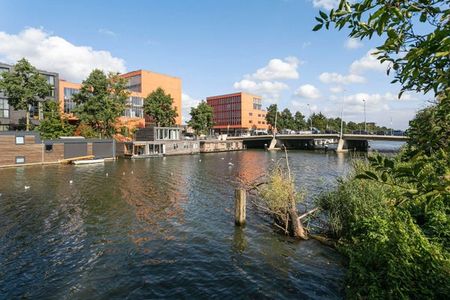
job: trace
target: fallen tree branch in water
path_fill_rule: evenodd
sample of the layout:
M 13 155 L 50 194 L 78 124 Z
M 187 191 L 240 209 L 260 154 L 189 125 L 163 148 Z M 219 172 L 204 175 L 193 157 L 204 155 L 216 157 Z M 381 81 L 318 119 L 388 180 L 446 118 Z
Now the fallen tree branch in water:
M 301 219 L 309 215 L 314 213 L 320 209 L 317 207 L 299 216 L 298 219 Z

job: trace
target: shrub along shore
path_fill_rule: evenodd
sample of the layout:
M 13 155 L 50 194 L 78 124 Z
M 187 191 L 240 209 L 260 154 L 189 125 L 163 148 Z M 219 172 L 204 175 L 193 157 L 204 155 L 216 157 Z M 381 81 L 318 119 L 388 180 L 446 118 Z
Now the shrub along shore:
M 368 298 L 393 299 L 446 299 L 450 293 L 450 152 L 450 101 L 445 99 L 419 112 L 414 120 L 410 122 L 409 140 L 405 148 L 395 157 L 389 158 L 377 154 L 369 157 L 368 161 L 359 161 L 355 163 L 353 171 L 346 178 L 341 178 L 336 189 L 321 196 L 317 203 L 327 216 L 329 234 L 337 240 L 337 249 L 348 258 L 348 269 L 345 289 L 347 298 L 354 299 Z

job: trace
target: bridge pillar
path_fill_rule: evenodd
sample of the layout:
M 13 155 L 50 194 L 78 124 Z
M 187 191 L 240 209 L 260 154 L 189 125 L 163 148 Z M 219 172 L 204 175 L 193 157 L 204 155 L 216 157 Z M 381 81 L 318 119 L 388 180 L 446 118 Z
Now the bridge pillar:
M 277 142 L 276 138 L 274 138 L 271 140 L 270 147 L 269 145 L 268 150 L 272 150 L 276 148 Z
M 348 150 L 347 147 L 347 143 L 345 139 L 339 138 L 338 144 L 336 152 L 340 153 L 345 152 L 349 151 Z

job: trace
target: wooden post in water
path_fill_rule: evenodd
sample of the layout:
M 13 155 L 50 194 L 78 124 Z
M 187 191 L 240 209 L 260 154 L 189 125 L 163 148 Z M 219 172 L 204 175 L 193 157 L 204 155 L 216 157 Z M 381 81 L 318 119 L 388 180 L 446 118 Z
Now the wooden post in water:
M 237 226 L 241 226 L 245 224 L 246 218 L 246 191 L 243 189 L 236 189 L 235 192 L 235 223 Z

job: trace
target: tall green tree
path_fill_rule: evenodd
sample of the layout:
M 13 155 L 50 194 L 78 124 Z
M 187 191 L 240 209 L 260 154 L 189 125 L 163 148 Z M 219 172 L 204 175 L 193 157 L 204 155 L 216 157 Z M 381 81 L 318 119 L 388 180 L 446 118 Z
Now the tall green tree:
M 271 104 L 267 109 L 267 113 L 265 119 L 266 119 L 266 123 L 270 125 L 272 128 L 275 127 L 275 121 L 277 112 L 279 114 L 277 106 L 277 104 Z
M 327 119 L 323 113 L 319 112 L 320 113 L 313 113 L 308 119 L 308 124 L 311 124 L 311 119 L 312 121 L 312 126 L 320 130 L 325 130 L 327 126 Z
M 298 131 L 303 129 L 307 127 L 305 119 L 305 117 L 301 112 L 297 111 L 294 116 L 294 127 L 293 129 Z
M 175 125 L 176 120 L 175 119 L 178 115 L 178 114 L 173 106 L 173 99 L 170 94 L 166 94 L 164 90 L 160 87 L 159 87 L 147 96 L 144 100 L 144 112 L 153 119 L 155 123 L 159 126 L 166 127 Z
M 288 108 L 285 108 L 280 114 L 278 121 L 279 123 L 279 127 L 277 123 L 277 127 L 279 128 L 284 129 L 292 129 L 296 126 L 295 125 L 294 119 L 291 112 Z
M 91 127 L 98 137 L 112 137 L 116 132 L 115 126 L 117 118 L 121 116 L 125 108 L 125 102 L 130 93 L 126 88 L 126 80 L 117 74 L 111 73 L 107 75 L 102 70 L 94 69 L 87 78 L 82 82 L 82 86 L 79 93 L 73 95 L 73 99 L 77 104 L 73 112 L 79 119 L 81 123 Z
M 197 135 L 200 134 L 207 134 L 210 129 L 212 128 L 213 124 L 213 108 L 204 101 L 203 101 L 196 107 L 192 107 L 190 113 L 192 119 L 188 121 L 188 125 L 192 127 L 195 131 Z
M 44 103 L 44 119 L 42 120 L 37 128 L 40 133 L 41 137 L 45 139 L 54 139 L 58 138 L 62 136 L 69 136 L 73 134 L 75 127 L 69 124 L 67 120 L 62 118 L 60 112 L 59 107 L 57 103 L 53 101 L 48 101 Z
M 10 72 L 4 72 L 0 74 L 0 90 L 2 90 L 8 99 L 8 104 L 17 110 L 26 110 L 26 131 L 30 129 L 30 108 L 37 106 L 39 102 L 45 101 L 51 91 L 51 87 L 43 76 L 38 72 L 36 68 L 29 63 L 24 57 L 15 64 Z

